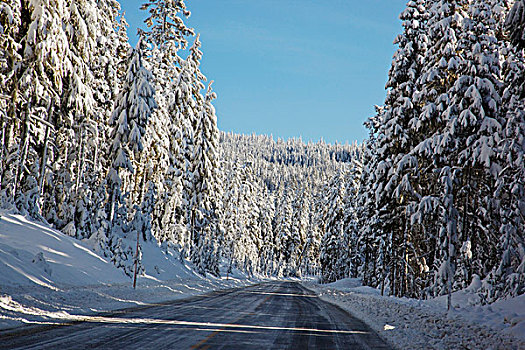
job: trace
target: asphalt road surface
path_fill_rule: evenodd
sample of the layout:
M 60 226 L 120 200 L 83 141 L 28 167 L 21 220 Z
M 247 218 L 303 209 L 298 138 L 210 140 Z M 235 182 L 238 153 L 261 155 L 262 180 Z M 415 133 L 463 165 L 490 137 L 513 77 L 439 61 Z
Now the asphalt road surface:
M 0 349 L 88 349 L 92 348 L 125 350 L 132 349 L 337 349 L 391 349 L 382 339 L 361 321 L 353 317 L 338 307 L 323 301 L 310 291 L 298 283 L 290 282 L 272 282 L 231 290 L 210 293 L 202 296 L 144 307 L 123 310 L 109 314 L 87 317 L 83 320 L 59 325 L 34 327 L 24 327 L 9 331 L 0 332 Z

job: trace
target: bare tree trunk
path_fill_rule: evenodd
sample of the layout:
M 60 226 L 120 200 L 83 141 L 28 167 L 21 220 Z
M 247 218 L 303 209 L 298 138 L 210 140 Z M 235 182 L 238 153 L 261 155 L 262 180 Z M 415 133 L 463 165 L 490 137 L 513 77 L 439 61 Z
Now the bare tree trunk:
M 231 244 L 230 250 L 230 254 L 229 265 L 227 271 L 227 280 L 229 280 L 229 275 L 231 271 L 233 258 L 233 241 Z
M 368 278 L 368 268 L 369 260 L 368 245 L 369 244 L 365 243 L 364 266 L 363 264 L 363 284 L 365 285 L 369 285 Z
M 39 180 L 38 182 L 41 196 L 43 196 L 43 184 L 45 175 L 45 171 L 47 166 L 47 157 L 50 132 L 50 127 L 46 126 L 43 155 L 42 158 L 40 170 Z
M 27 107 L 26 114 L 24 123 L 22 141 L 23 139 L 22 149 L 19 151 L 21 152 L 14 180 L 13 203 L 15 202 L 16 198 L 17 191 L 21 181 L 23 170 L 25 166 L 28 148 L 29 146 L 29 121 L 30 119 L 29 114 L 30 108 L 28 102 Z
M 451 230 L 448 227 L 447 231 L 448 247 L 448 258 L 447 265 L 448 263 L 447 280 L 447 309 L 450 310 L 451 308 L 451 298 L 453 281 L 455 272 L 453 268 L 452 262 L 455 257 L 455 249 Z M 447 217 L 447 220 L 450 220 L 450 217 Z M 450 213 L 447 215 L 451 215 Z
M 447 279 L 447 310 L 450 310 L 451 308 L 451 304 L 452 284 L 452 275 L 451 260 L 449 255 L 448 264 L 449 265 L 448 267 L 449 269 Z M 449 246 L 450 248 L 450 244 L 449 242 Z
M 134 269 L 134 276 L 133 287 L 135 290 L 136 286 L 137 274 L 138 268 L 139 250 L 139 244 L 140 234 L 140 230 L 137 230 L 137 236 L 136 249 Z
M 84 166 L 85 162 L 85 148 L 84 133 L 82 129 L 81 132 L 81 141 L 80 139 L 81 144 L 80 157 L 79 161 L 80 163 L 78 168 L 76 185 L 75 192 L 78 193 L 79 188 L 81 184 L 81 179 L 83 175 Z
M 139 199 L 139 203 L 143 201 L 144 199 L 145 192 L 147 180 L 147 172 L 146 165 L 144 165 L 143 170 L 143 175 L 141 180 L 140 189 Z
M 469 226 L 467 222 L 468 220 L 468 208 L 470 196 L 472 190 L 470 186 L 471 186 L 471 169 L 470 165 L 467 169 L 467 194 L 466 192 L 463 208 L 463 214 L 462 233 L 461 242 L 465 242 L 470 239 L 469 234 Z M 471 282 L 471 273 L 470 262 L 465 261 L 465 267 L 467 270 L 467 275 L 466 277 L 467 281 L 465 281 L 467 284 Z
M 7 137 L 6 135 L 8 127 L 8 121 L 7 114 L 6 116 L 2 118 L 2 122 L 0 124 L 1 131 L 0 144 L 0 175 L 3 175 L 6 167 L 7 145 Z M 0 183 L 0 189 L 1 187 L 1 181 Z
M 385 265 L 386 253 L 385 255 L 386 248 L 383 243 L 382 251 L 382 255 L 383 255 L 381 263 L 381 295 L 384 296 L 385 286 L 385 281 L 387 276 L 386 271 Z
M 405 223 L 403 249 L 403 262 L 405 266 L 404 266 L 402 279 L 401 292 L 401 296 L 406 296 L 408 293 L 408 265 L 409 261 L 408 252 L 409 229 L 408 220 L 407 209 L 405 206 Z
M 108 236 L 109 238 L 109 235 L 112 230 L 114 223 L 115 211 L 116 193 L 116 189 L 114 184 L 113 186 L 111 196 L 110 210 L 109 217 Z

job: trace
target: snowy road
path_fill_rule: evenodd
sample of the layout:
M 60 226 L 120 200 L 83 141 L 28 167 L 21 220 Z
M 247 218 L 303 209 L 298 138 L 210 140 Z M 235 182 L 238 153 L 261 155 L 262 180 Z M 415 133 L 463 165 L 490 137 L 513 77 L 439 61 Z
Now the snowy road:
M 274 349 L 389 349 L 388 345 L 361 321 L 352 317 L 337 307 L 323 301 L 298 283 L 290 282 L 272 282 L 238 289 L 210 293 L 202 296 L 151 306 L 129 309 L 110 314 L 86 317 L 67 324 L 20 328 L 14 331 L 0 332 L 0 349 L 76 349 L 80 348 L 143 349 Z

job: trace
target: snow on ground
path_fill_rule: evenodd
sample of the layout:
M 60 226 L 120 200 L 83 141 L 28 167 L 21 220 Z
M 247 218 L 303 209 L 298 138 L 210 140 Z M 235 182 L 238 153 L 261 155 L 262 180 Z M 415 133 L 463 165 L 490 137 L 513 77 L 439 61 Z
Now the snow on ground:
M 525 349 L 525 295 L 512 299 L 498 302 L 488 306 L 471 306 L 473 292 L 463 291 L 453 294 L 454 311 L 446 312 L 446 298 L 442 297 L 427 301 L 381 296 L 377 289 L 362 286 L 358 279 L 345 279 L 330 284 L 320 285 L 312 282 L 303 284 L 313 290 L 325 300 L 338 305 L 353 315 L 363 320 L 381 336 L 399 349 Z
M 21 216 L 0 211 L 0 328 L 10 328 L 25 324 L 54 323 L 63 320 L 74 320 L 79 315 L 84 315 L 187 297 L 221 289 L 243 286 L 254 283 L 237 271 L 228 278 L 201 277 L 190 268 L 188 263 L 183 264 L 175 255 L 165 255 L 155 243 L 142 244 L 143 262 L 147 274 L 138 278 L 137 289 L 132 289 L 132 280 L 106 259 L 94 253 L 86 242 L 82 242 L 50 228 L 45 225 L 32 222 Z

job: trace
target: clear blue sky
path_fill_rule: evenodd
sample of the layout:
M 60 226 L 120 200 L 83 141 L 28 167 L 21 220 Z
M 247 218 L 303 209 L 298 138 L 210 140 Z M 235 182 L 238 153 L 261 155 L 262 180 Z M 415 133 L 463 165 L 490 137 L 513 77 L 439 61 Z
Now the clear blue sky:
M 399 15 L 405 6 L 405 0 L 187 0 L 186 4 L 192 15 L 185 22 L 201 34 L 204 56 L 201 67 L 208 79 L 215 81 L 214 88 L 218 95 L 215 105 L 220 130 L 242 133 L 272 134 L 276 138 L 302 137 L 304 141 L 324 139 L 329 142 L 361 141 L 368 136 L 362 124 L 374 111 L 374 105 L 383 103 L 385 95 L 384 87 L 395 48 L 392 41 L 402 30 Z M 136 26 L 144 27 L 143 23 L 146 13 L 138 9 L 144 0 L 123 0 L 121 3 L 130 26 L 129 32 L 132 42 L 136 42 Z

